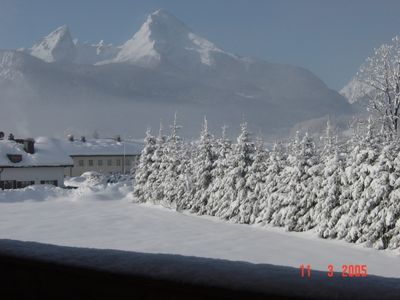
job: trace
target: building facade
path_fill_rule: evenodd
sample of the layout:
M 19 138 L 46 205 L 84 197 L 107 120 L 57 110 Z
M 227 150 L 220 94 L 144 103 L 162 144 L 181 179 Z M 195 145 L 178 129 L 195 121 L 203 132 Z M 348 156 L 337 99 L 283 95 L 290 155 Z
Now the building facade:
M 72 166 L 73 162 L 71 158 L 60 149 L 54 139 L 39 138 L 35 141 L 30 139 L 26 140 L 19 139 L 17 140 L 0 140 L 0 189 L 10 189 L 23 188 L 30 185 L 39 184 L 49 184 L 60 187 L 64 187 L 64 169 Z
M 85 140 L 87 139 L 76 140 L 72 140 L 63 141 L 62 146 L 66 152 L 73 159 L 73 165 L 65 169 L 65 176 L 74 177 L 79 176 L 88 171 L 94 171 L 105 174 L 115 173 L 128 174 L 135 170 L 138 163 L 141 152 L 144 144 L 133 141 L 125 141 L 110 139 L 97 139 Z
M 46 167 L 34 166 L 36 167 L 0 167 L 0 189 L 10 189 L 23 188 L 31 185 L 48 184 L 56 186 L 63 187 L 64 185 L 64 166 L 54 167 L 56 166 Z
M 105 174 L 116 173 L 127 174 L 134 170 L 139 160 L 140 155 L 74 155 L 70 155 L 73 160 L 73 166 L 69 167 L 65 169 L 65 175 L 72 177 L 79 176 L 85 172 L 90 171 L 94 171 Z

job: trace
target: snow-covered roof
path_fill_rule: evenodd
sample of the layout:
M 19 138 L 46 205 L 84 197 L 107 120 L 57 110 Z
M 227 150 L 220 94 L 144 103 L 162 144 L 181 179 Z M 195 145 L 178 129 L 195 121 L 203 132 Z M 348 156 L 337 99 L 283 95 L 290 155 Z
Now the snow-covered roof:
M 0 140 L 0 167 L 29 167 L 52 166 L 68 166 L 73 165 L 73 161 L 68 155 L 60 146 L 59 140 L 50 138 L 40 137 L 35 140 L 35 144 L 34 146 L 35 150 L 34 154 L 30 154 L 25 151 L 23 145 L 11 140 Z M 22 155 L 22 161 L 15 163 L 11 162 L 7 155 Z
M 80 156 L 103 155 L 140 155 L 143 148 L 143 143 L 127 140 L 123 140 L 119 142 L 113 139 L 89 139 L 84 142 L 77 140 L 73 141 L 65 140 L 61 141 L 62 147 L 67 154 L 71 156 Z

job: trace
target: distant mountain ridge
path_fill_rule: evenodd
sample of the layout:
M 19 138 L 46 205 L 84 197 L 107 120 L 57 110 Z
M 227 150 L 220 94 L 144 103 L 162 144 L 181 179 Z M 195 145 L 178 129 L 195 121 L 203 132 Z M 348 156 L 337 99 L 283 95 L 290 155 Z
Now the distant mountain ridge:
M 75 39 L 74 41 L 67 25 L 63 25 L 52 32 L 30 48 L 22 50 L 47 62 L 71 62 L 84 64 L 109 63 L 118 63 L 122 62 L 147 67 L 153 67 L 167 61 L 178 63 L 182 65 L 186 63 L 193 64 L 198 67 L 201 64 L 211 66 L 215 63 L 213 55 L 217 54 L 226 55 L 234 59 L 238 59 L 238 57 L 219 48 L 211 42 L 194 33 L 183 23 L 174 16 L 163 10 L 158 10 L 149 15 L 139 30 L 132 38 L 128 40 L 120 46 L 114 46 L 111 44 L 105 44 L 103 40 L 96 44 L 82 43 Z
M 135 124 L 130 132 L 142 136 L 147 126 L 157 127 L 160 119 L 167 118 L 178 111 L 188 133 L 196 133 L 204 115 L 208 115 L 211 123 L 218 127 L 224 124 L 236 125 L 245 117 L 249 122 L 250 128 L 267 133 L 276 133 L 289 130 L 295 123 L 322 116 L 351 113 L 352 109 L 344 97 L 327 87 L 320 79 L 304 68 L 267 62 L 239 56 L 226 51 L 195 33 L 179 20 L 164 10 L 158 10 L 149 15 L 137 32 L 121 46 L 114 46 L 103 41 L 96 44 L 83 43 L 73 38 L 67 26 L 61 26 L 30 48 L 16 51 L 0 50 L 0 85 L 4 93 L 0 96 L 0 104 L 8 105 L 13 111 L 3 112 L 5 119 L 16 113 L 29 125 L 27 130 L 49 130 L 48 126 L 39 126 L 43 120 L 44 111 L 62 115 L 58 120 L 58 125 L 50 129 L 59 132 L 100 129 L 117 131 L 127 127 L 127 111 L 131 112 L 129 118 Z M 20 111 L 27 105 L 33 105 L 32 110 Z M 106 124 L 104 120 L 110 121 L 110 110 L 114 121 Z
M 101 61 L 111 59 L 118 53 L 119 49 L 110 44 L 105 44 L 103 40 L 96 44 L 82 43 L 77 40 L 72 38 L 70 31 L 67 25 L 63 25 L 53 31 L 30 48 L 26 49 L 26 48 L 21 49 L 21 51 L 32 55 L 47 62 L 79 63 L 80 64 L 94 64 Z

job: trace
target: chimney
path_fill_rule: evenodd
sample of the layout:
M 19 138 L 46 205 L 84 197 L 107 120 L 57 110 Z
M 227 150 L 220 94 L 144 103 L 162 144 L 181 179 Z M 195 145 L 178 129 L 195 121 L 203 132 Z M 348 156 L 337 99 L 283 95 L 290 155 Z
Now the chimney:
M 33 154 L 35 153 L 34 144 L 35 143 L 34 139 L 28 138 L 30 139 L 25 139 L 24 142 L 24 148 L 25 152 L 30 153 L 28 154 Z

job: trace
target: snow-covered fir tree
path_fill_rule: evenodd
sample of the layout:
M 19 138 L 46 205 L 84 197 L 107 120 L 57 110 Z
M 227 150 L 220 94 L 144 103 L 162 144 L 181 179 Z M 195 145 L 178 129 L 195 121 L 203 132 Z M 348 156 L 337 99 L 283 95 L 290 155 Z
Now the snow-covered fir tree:
M 146 136 L 144 140 L 144 147 L 141 153 L 140 159 L 137 168 L 137 172 L 135 173 L 134 188 L 134 195 L 139 202 L 147 202 L 149 196 L 148 193 L 151 189 L 151 183 L 149 177 L 153 171 L 153 165 L 154 161 L 153 159 L 154 153 L 156 149 L 156 141 L 155 137 L 151 135 L 150 128 L 146 132 Z
M 217 213 L 219 217 L 230 220 L 237 223 L 240 220 L 239 211 L 240 206 L 247 201 L 247 197 L 250 190 L 246 182 L 246 176 L 253 161 L 254 150 L 254 143 L 251 141 L 246 122 L 241 124 L 241 132 L 237 139 L 237 142 L 234 146 L 228 158 L 228 167 L 223 180 L 224 188 L 224 194 L 221 200 Z
M 227 137 L 226 133 L 227 127 L 223 125 L 222 130 L 222 136 L 216 142 L 214 146 L 215 147 L 214 152 L 216 156 L 215 160 L 212 167 L 211 175 L 213 179 L 209 187 L 210 194 L 209 196 L 209 200 L 206 205 L 206 214 L 213 216 L 216 215 L 220 208 L 225 191 L 225 182 L 226 174 L 230 162 L 229 158 L 231 155 L 232 147 L 232 143 Z
M 191 161 L 190 167 L 192 171 L 191 178 L 191 182 L 193 183 L 190 195 L 188 196 L 190 204 L 187 208 L 190 208 L 192 212 L 203 214 L 205 213 L 210 197 L 210 187 L 212 182 L 213 176 L 212 176 L 214 165 L 216 158 L 213 136 L 209 133 L 207 120 L 205 117 L 200 135 L 200 139 Z
M 350 141 L 352 149 L 348 157 L 345 171 L 346 175 L 346 179 L 343 185 L 343 193 L 344 197 L 342 207 L 343 214 L 335 227 L 339 238 L 344 238 L 350 242 L 356 242 L 361 236 L 361 227 L 365 219 L 367 213 L 366 202 L 368 197 L 367 190 L 373 179 L 372 171 L 372 167 L 378 155 L 377 143 L 374 140 L 374 133 L 371 118 L 369 120 L 367 128 L 361 141 L 356 140 Z
M 328 120 L 325 134 L 323 137 L 323 148 L 321 153 L 323 161 L 322 180 L 321 187 L 318 193 L 318 200 L 314 212 L 314 222 L 318 224 L 317 231 L 320 236 L 326 238 L 333 238 L 335 235 L 334 227 L 338 220 L 337 217 L 342 215 L 337 209 L 340 205 L 341 196 L 342 176 L 344 176 L 344 165 L 343 158 L 339 146 L 335 137 L 329 120 Z
M 395 171 L 395 156 L 398 152 L 398 147 L 395 147 L 394 143 L 389 143 L 383 147 L 377 159 L 371 169 L 371 174 L 372 180 L 369 186 L 366 190 L 365 195 L 364 208 L 361 213 L 358 213 L 357 219 L 359 220 L 361 235 L 359 242 L 365 242 L 370 246 L 380 249 L 388 248 L 391 232 L 395 225 L 395 219 L 399 217 L 398 210 L 396 213 L 396 201 L 390 204 L 390 198 L 396 194 L 391 195 L 395 183 L 399 173 Z M 400 207 L 398 204 L 397 209 Z
M 153 160 L 151 171 L 148 177 L 148 181 L 146 185 L 148 189 L 145 193 L 148 202 L 159 204 L 163 200 L 164 196 L 164 192 L 162 187 L 165 169 L 165 165 L 162 164 L 163 160 L 163 155 L 166 142 L 166 137 L 163 133 L 163 128 L 162 123 L 160 123 L 159 132 L 156 140 L 154 152 L 152 158 L 152 162 Z
M 306 134 L 300 142 L 297 136 L 291 145 L 292 153 L 289 157 L 289 162 L 284 171 L 283 177 L 287 178 L 284 182 L 283 192 L 285 200 L 281 203 L 282 207 L 277 213 L 274 218 L 273 223 L 280 226 L 285 226 L 287 230 L 301 231 L 310 229 L 314 225 L 312 220 L 313 210 L 317 200 L 318 191 L 320 184 L 320 176 L 319 178 L 320 166 L 313 139 Z
M 395 146 L 393 147 L 394 151 L 396 157 L 394 161 L 394 167 L 393 172 L 390 177 L 390 182 L 392 189 L 387 203 L 381 201 L 381 210 L 379 210 L 381 219 L 379 220 L 384 220 L 384 230 L 382 233 L 382 243 L 385 247 L 388 240 L 387 248 L 393 249 L 400 248 L 400 155 L 399 142 L 397 139 Z
M 317 150 L 314 140 L 306 133 L 301 142 L 301 154 L 300 158 L 304 159 L 304 170 L 308 177 L 308 180 L 302 184 L 303 190 L 303 196 L 298 204 L 297 223 L 294 230 L 303 231 L 314 227 L 316 224 L 313 218 L 315 206 L 317 204 L 319 191 L 321 190 L 323 177 L 322 176 L 323 164 L 322 166 L 320 155 Z
M 259 216 L 262 205 L 265 200 L 263 192 L 265 189 L 265 177 L 267 169 L 267 164 L 268 154 L 264 146 L 263 140 L 260 137 L 256 139 L 255 150 L 253 161 L 251 165 L 248 169 L 248 171 L 245 177 L 247 193 L 244 199 L 240 204 L 239 211 L 239 223 L 253 224 Z
M 184 146 L 181 138 L 178 134 L 178 131 L 181 127 L 177 125 L 177 117 L 175 113 L 173 125 L 171 127 L 171 133 L 167 138 L 162 156 L 161 165 L 162 175 L 160 179 L 162 180 L 161 187 L 164 196 L 160 203 L 164 206 L 177 209 L 181 209 L 182 204 L 186 203 L 187 187 L 187 176 L 186 172 L 187 166 L 187 161 L 184 155 Z
M 265 183 L 262 190 L 260 195 L 261 199 L 259 203 L 259 213 L 256 222 L 259 223 L 267 223 L 271 222 L 273 215 L 278 212 L 281 207 L 281 203 L 280 192 L 283 188 L 282 183 L 281 173 L 285 166 L 285 163 L 287 156 L 284 150 L 284 145 L 280 142 L 276 142 L 273 147 L 268 156 L 266 163 L 266 168 L 264 175 L 265 179 Z
M 320 191 L 314 213 L 314 222 L 318 225 L 317 232 L 322 238 L 334 238 L 336 234 L 335 226 L 343 213 L 342 207 L 339 206 L 343 203 L 342 188 L 343 176 L 345 176 L 344 169 L 344 160 L 342 155 L 337 149 L 333 149 L 333 153 L 326 157 L 323 165 L 322 182 Z
M 293 183 L 291 179 L 294 172 L 294 166 L 296 163 L 296 156 L 299 151 L 300 137 L 298 130 L 294 136 L 286 145 L 286 158 L 284 163 L 281 168 L 279 178 L 280 180 L 275 189 L 274 193 L 269 195 L 269 204 L 268 210 L 265 214 L 265 219 L 273 225 L 276 226 L 285 226 L 285 216 L 287 213 L 287 208 L 290 202 L 289 195 L 292 193 L 294 197 L 297 193 L 289 188 L 289 184 Z M 291 187 L 295 189 L 297 185 Z M 271 201 L 272 198 L 275 201 Z

